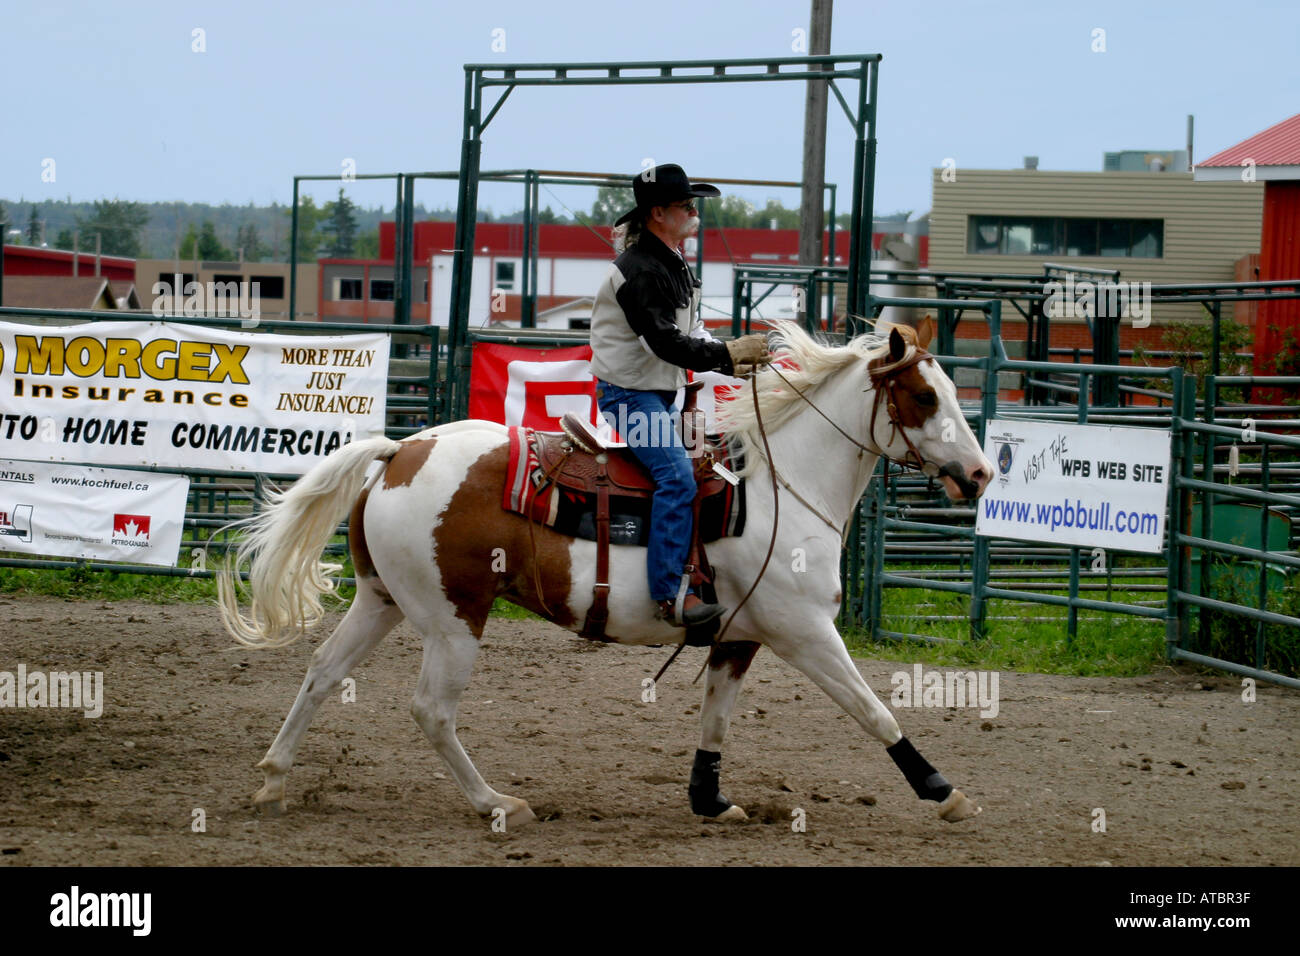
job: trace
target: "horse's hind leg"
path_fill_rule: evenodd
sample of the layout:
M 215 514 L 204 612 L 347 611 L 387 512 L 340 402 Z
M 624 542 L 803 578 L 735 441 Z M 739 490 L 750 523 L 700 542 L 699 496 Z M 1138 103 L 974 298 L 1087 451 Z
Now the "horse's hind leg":
M 876 696 L 858 671 L 833 624 L 828 622 L 816 634 L 794 639 L 777 638 L 768 643 L 775 653 L 807 675 L 868 732 L 886 745 L 886 750 L 920 798 L 938 802 L 940 817 L 950 823 L 965 819 L 981 812 L 979 806 L 955 788 L 919 754 L 911 743 L 902 733 L 894 716 Z
M 713 646 L 710 652 L 704 704 L 701 710 L 701 742 L 695 756 L 688 793 L 693 813 L 722 822 L 746 820 L 745 811 L 720 793 L 720 770 L 722 746 L 728 731 L 734 704 L 748 668 L 760 645 L 754 642 L 727 642 Z
M 277 737 L 258 767 L 264 771 L 264 785 L 253 797 L 254 804 L 271 810 L 284 811 L 285 779 L 307 729 L 320 705 L 403 617 L 402 610 L 372 587 L 362 583 L 348 612 L 328 639 L 313 653 L 310 665 L 293 705 Z
M 478 637 L 458 621 L 457 633 L 438 633 L 430 629 L 425 632 L 423 665 L 412 705 L 412 715 L 448 767 L 453 777 L 473 807 L 480 815 L 503 819 L 508 830 L 536 819 L 525 800 L 498 793 L 486 784 L 464 750 L 456 734 L 456 717 L 459 701 L 470 680 L 478 649 Z

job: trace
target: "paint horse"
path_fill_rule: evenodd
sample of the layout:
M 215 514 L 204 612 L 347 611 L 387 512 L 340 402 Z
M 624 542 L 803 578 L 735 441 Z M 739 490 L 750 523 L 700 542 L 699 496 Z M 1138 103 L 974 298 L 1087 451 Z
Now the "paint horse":
M 399 442 L 384 437 L 358 441 L 339 449 L 243 525 L 246 531 L 234 563 L 250 560 L 251 605 L 245 613 L 229 566 L 218 581 L 223 620 L 235 640 L 252 647 L 280 647 L 292 643 L 323 616 L 321 601 L 338 566 L 321 563 L 322 550 L 350 510 L 349 541 L 357 582 L 355 599 L 341 623 L 315 653 L 284 725 L 259 766 L 265 776 L 253 803 L 282 811 L 287 773 L 317 708 L 404 616 L 423 638 L 423 662 L 411 712 L 476 812 L 516 826 L 535 818 L 525 799 L 496 791 L 481 777 L 457 738 L 456 719 L 493 601 L 498 595 L 576 633 L 592 600 L 596 544 L 534 525 L 501 507 L 508 462 L 507 428 L 494 422 L 463 421 L 432 428 Z M 951 499 L 979 497 L 994 472 L 960 410 L 954 385 L 925 349 L 934 331 L 929 319 L 919 330 L 901 326 L 864 335 L 839 348 L 820 344 L 793 324 L 781 323 L 776 344 L 781 367 L 764 370 L 718 411 L 721 427 L 746 455 L 748 516 L 744 535 L 709 544 L 720 602 L 739 611 L 708 655 L 701 735 L 687 794 L 694 814 L 727 822 L 747 815 L 719 792 L 721 751 L 742 679 L 759 647 L 764 645 L 815 682 L 887 750 L 920 798 L 937 802 L 940 817 L 951 823 L 981 810 L 920 755 L 855 667 L 834 624 L 841 603 L 840 560 L 843 533 L 881 455 L 916 467 L 942 482 Z M 645 551 L 636 547 L 611 547 L 606 641 L 639 645 L 680 644 L 684 632 L 657 618 L 647 587 Z M 750 599 L 742 605 L 771 545 L 775 504 L 780 505 L 772 561 Z M 762 429 L 778 480 L 770 480 Z

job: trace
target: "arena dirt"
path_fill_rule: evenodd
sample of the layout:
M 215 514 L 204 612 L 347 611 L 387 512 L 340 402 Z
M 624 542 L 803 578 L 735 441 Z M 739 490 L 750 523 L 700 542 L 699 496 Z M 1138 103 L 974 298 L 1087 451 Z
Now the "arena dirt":
M 0 669 L 103 671 L 105 706 L 98 720 L 67 710 L 0 709 L 0 865 L 491 864 L 503 865 L 730 864 L 930 865 L 935 864 L 1202 865 L 1299 864 L 1300 694 L 1261 686 L 1255 703 L 1243 703 L 1240 679 L 1166 669 L 1138 679 L 1085 679 L 1002 672 L 997 717 L 966 709 L 897 709 L 900 724 L 922 753 L 985 809 L 973 820 L 950 826 L 914 796 L 886 754 L 805 677 L 762 650 L 740 695 L 723 761 L 723 791 L 752 814 L 748 824 L 706 825 L 688 811 L 685 789 L 697 738 L 701 685 L 690 685 L 704 652 L 688 648 L 659 685 L 654 703 L 642 701 L 642 681 L 664 661 L 667 650 L 592 645 L 543 623 L 493 620 L 460 713 L 460 738 L 490 785 L 528 800 L 542 822 L 498 835 L 471 810 L 408 713 L 422 649 L 410 626 L 401 625 L 356 672 L 356 702 L 327 701 L 309 732 L 288 781 L 288 812 L 264 818 L 249 803 L 262 777 L 253 767 L 272 741 L 302 679 L 310 653 L 334 621 L 289 650 L 256 653 L 231 645 L 211 607 L 89 603 L 8 596 L 1 598 Z M 865 659 L 858 666 L 878 695 L 889 701 L 891 674 L 910 666 Z M 1105 813 L 1105 832 L 1094 832 L 1097 808 Z M 200 810 L 206 831 L 193 831 Z

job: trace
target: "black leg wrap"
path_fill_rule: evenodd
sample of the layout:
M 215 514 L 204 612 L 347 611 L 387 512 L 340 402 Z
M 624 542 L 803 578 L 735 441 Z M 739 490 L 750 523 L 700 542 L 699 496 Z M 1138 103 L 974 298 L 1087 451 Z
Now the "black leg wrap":
M 715 817 L 726 811 L 731 805 L 730 801 L 719 792 L 721 753 L 702 750 L 696 750 L 688 792 L 692 811 L 699 816 Z
M 903 737 L 898 743 L 886 749 L 918 796 L 922 799 L 941 802 L 951 794 L 953 788 L 942 775 L 921 756 L 907 738 Z

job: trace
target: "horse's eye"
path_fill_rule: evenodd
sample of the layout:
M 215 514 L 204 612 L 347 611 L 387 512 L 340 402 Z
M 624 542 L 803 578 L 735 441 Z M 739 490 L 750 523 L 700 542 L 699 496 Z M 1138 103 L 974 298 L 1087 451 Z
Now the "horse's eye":
M 932 392 L 914 395 L 914 399 L 917 404 L 923 407 L 937 407 L 938 402 L 937 395 Z

